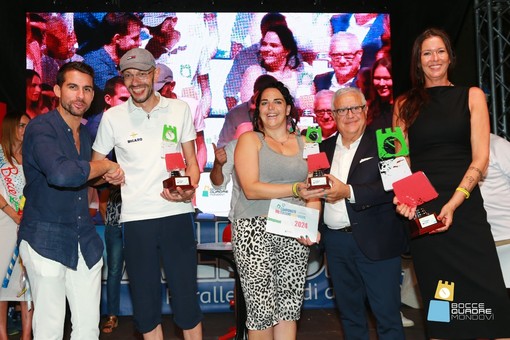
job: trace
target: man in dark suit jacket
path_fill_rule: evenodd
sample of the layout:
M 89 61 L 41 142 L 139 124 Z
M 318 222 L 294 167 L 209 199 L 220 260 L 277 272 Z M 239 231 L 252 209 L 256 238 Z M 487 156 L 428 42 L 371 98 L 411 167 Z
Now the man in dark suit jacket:
M 375 132 L 366 127 L 367 110 L 365 98 L 358 88 L 345 88 L 337 91 L 333 99 L 334 113 L 339 133 L 336 138 L 331 138 L 321 143 L 321 151 L 325 151 L 331 164 L 330 174 L 331 188 L 324 191 L 324 222 L 321 241 L 324 245 L 331 277 L 346 339 L 369 339 L 365 304 L 367 300 L 377 321 L 377 332 L 380 340 L 396 340 L 405 338 L 400 315 L 400 296 L 401 254 L 407 247 L 407 235 L 392 203 L 393 193 L 384 191 L 378 167 L 378 156 Z
M 341 88 L 346 87 L 356 86 L 356 77 L 360 68 L 363 52 L 361 45 L 357 38 L 354 34 L 345 32 L 338 32 L 333 35 L 330 42 L 329 54 L 333 71 L 317 75 L 313 80 L 316 93 L 322 90 L 330 90 L 335 91 Z

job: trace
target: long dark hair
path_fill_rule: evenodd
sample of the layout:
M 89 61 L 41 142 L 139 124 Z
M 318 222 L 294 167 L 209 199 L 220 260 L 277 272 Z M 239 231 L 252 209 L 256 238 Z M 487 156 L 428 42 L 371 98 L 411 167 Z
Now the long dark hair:
M 278 81 L 276 82 L 268 83 L 261 87 L 256 99 L 256 104 L 252 120 L 253 126 L 253 130 L 264 134 L 263 129 L 263 124 L 260 118 L 260 112 L 259 108 L 261 99 L 261 95 L 266 89 L 270 88 L 274 88 L 278 90 L 282 95 L 284 99 L 286 104 L 291 106 L 290 113 L 287 117 L 287 125 L 290 126 L 290 131 L 295 133 L 297 126 L 298 112 L 295 106 L 293 98 L 286 86 L 282 82 Z
M 32 85 L 32 81 L 34 76 L 40 79 L 41 81 L 41 75 L 40 77 L 39 73 L 32 69 L 26 69 L 25 71 L 26 87 L 28 91 L 28 87 Z M 34 101 L 30 101 L 27 105 L 26 110 L 32 109 L 36 114 L 40 114 L 41 112 L 40 103 L 42 99 L 42 88 L 41 91 L 41 96 L 40 96 L 38 101 L 32 102 Z M 27 99 L 28 101 L 28 96 Z
M 412 89 L 403 95 L 402 100 L 399 100 L 402 104 L 399 111 L 399 119 L 404 122 L 407 129 L 415 120 L 419 113 L 420 108 L 423 104 L 428 102 L 429 98 L 424 86 L 425 84 L 425 76 L 421 64 L 421 48 L 424 41 L 425 40 L 432 37 L 439 37 L 444 43 L 451 62 L 448 67 L 448 75 L 449 77 L 455 63 L 455 57 L 450 39 L 446 32 L 437 28 L 429 28 L 422 33 L 415 39 L 412 50 L 410 76 L 411 77 Z
M 261 40 L 262 41 L 265 36 L 268 32 L 272 32 L 276 33 L 279 38 L 282 45 L 289 53 L 286 58 L 286 65 L 293 69 L 297 69 L 300 64 L 298 56 L 298 49 L 296 41 L 291 30 L 286 26 L 278 25 L 280 26 L 270 26 L 264 36 Z M 267 69 L 267 67 L 262 59 L 261 64 L 263 68 Z
M 374 75 L 376 69 L 381 66 L 387 69 L 391 77 L 393 77 L 392 68 L 392 64 L 391 59 L 384 57 L 383 58 L 376 60 L 373 65 L 370 72 L 370 76 L 369 97 L 368 101 L 369 103 L 368 116 L 368 120 L 371 121 L 375 118 L 381 115 L 381 109 L 383 104 L 382 100 L 375 87 L 373 83 Z

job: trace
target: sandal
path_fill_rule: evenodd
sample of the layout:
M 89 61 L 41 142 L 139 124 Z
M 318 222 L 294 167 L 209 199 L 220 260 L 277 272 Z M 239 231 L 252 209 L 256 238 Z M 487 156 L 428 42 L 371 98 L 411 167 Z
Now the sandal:
M 102 332 L 105 333 L 112 333 L 114 328 L 116 328 L 118 325 L 118 320 L 117 316 L 108 316 L 105 322 L 102 327 Z

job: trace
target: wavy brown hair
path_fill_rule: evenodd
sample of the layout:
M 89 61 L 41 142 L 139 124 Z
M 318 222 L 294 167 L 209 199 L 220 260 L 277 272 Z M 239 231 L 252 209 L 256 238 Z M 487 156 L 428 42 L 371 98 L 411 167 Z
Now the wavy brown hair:
M 407 129 L 414 122 L 422 105 L 428 102 L 429 97 L 425 89 L 425 77 L 421 62 L 421 50 L 424 40 L 433 37 L 439 37 L 444 43 L 450 59 L 450 64 L 448 68 L 448 77 L 450 75 L 455 63 L 455 57 L 450 39 L 446 32 L 437 28 L 429 28 L 422 33 L 415 39 L 412 50 L 410 74 L 412 86 L 411 90 L 404 94 L 399 101 L 401 104 L 399 110 L 399 120 L 403 120 Z

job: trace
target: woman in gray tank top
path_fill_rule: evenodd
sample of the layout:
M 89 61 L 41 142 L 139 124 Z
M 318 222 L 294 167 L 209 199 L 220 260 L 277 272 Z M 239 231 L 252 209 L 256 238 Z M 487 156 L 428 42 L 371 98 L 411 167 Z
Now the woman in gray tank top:
M 304 139 L 296 131 L 297 112 L 288 89 L 280 82 L 275 82 L 262 88 L 257 98 L 253 121 L 254 131 L 245 133 L 239 138 L 234 157 L 236 171 L 242 191 L 235 205 L 232 243 L 247 307 L 247 325 L 250 339 L 271 339 L 277 333 L 291 339 L 296 337 L 296 322 L 299 318 L 303 300 L 309 247 L 312 242 L 308 239 L 296 239 L 269 233 L 265 231 L 270 201 L 277 198 L 299 205 L 304 205 L 320 210 L 320 200 L 305 202 L 300 196 L 300 190 L 305 189 L 308 172 L 307 164 L 303 157 Z

